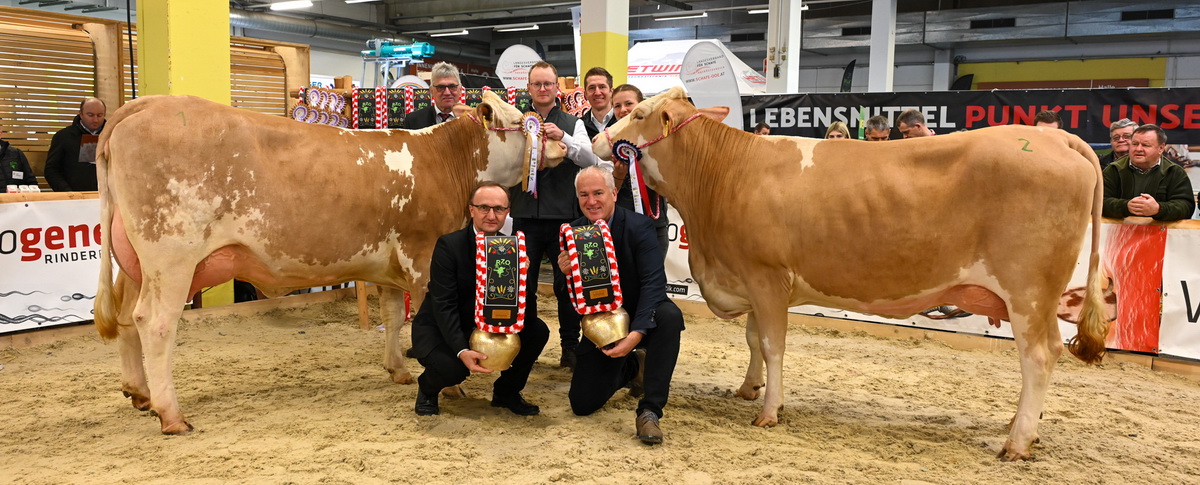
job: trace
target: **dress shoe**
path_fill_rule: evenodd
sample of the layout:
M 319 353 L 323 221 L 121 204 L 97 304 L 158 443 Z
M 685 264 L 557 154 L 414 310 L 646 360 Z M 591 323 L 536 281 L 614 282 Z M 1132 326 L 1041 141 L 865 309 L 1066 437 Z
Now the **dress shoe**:
M 416 397 L 415 411 L 417 415 L 423 416 L 438 415 L 440 411 L 438 404 L 438 397 L 437 393 L 430 394 L 426 394 L 418 389 Z
M 659 425 L 659 417 L 651 411 L 644 411 L 637 417 L 636 422 L 637 437 L 644 443 L 650 445 L 663 443 L 663 434 Z
M 574 349 L 570 349 L 564 348 L 561 355 L 560 359 L 559 368 L 569 368 L 574 370 L 576 363 L 576 355 Z
M 633 352 L 634 356 L 637 360 L 638 366 L 638 370 L 636 375 L 629 383 L 629 395 L 633 397 L 640 397 L 644 395 L 644 377 L 645 371 L 646 351 L 643 349 L 635 349 Z
M 503 407 L 518 415 L 525 416 L 530 416 L 537 415 L 541 412 L 539 407 L 526 401 L 518 392 L 507 396 L 494 395 L 490 406 L 497 407 Z

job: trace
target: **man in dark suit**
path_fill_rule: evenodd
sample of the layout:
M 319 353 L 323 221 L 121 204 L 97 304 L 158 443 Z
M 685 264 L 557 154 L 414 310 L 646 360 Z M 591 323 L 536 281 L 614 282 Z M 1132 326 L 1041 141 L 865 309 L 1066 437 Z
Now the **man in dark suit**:
M 432 67 L 430 93 L 433 104 L 408 114 L 403 118 L 401 129 L 419 129 L 428 127 L 454 119 L 453 107 L 459 104 L 463 90 L 458 69 L 453 65 L 446 62 L 439 62 Z
M 461 230 L 444 235 L 437 241 L 431 262 L 428 292 L 412 324 L 412 354 L 426 369 L 419 377 L 415 411 L 418 415 L 439 415 L 438 392 L 443 388 L 458 385 L 473 372 L 490 373 L 479 364 L 488 356 L 468 348 L 469 336 L 475 328 L 476 264 L 476 232 L 489 236 L 497 235 L 504 223 L 509 207 L 507 189 L 493 182 L 483 182 L 472 192 L 469 209 L 471 222 Z M 526 401 L 521 395 L 533 365 L 549 338 L 549 327 L 534 314 L 527 314 L 523 331 L 519 332 L 520 349 L 510 368 L 502 372 L 494 384 L 492 407 L 505 407 L 517 415 L 537 415 L 540 411 L 539 407 Z
M 644 394 L 637 405 L 635 426 L 638 437 L 646 444 L 662 443 L 663 437 L 659 422 L 669 395 L 670 383 L 677 360 L 684 323 L 682 313 L 666 296 L 663 260 L 652 220 L 635 212 L 616 206 L 615 184 L 610 171 L 596 167 L 587 167 L 580 172 L 575 181 L 577 196 L 584 217 L 571 222 L 573 226 L 587 225 L 603 218 L 609 226 L 614 245 L 623 298 L 623 308 L 630 314 L 630 331 L 626 337 L 601 349 L 585 338 L 576 348 L 576 363 L 569 393 L 570 406 L 576 415 L 589 415 L 603 406 L 618 390 L 641 377 Z M 570 269 L 568 256 L 564 253 L 558 257 L 559 268 L 566 272 Z M 644 352 L 644 357 L 628 358 L 635 349 Z

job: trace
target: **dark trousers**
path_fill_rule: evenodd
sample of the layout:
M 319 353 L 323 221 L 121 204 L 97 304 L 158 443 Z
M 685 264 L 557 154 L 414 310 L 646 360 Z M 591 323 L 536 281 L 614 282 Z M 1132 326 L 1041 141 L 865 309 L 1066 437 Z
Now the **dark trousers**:
M 637 413 L 648 410 L 661 417 L 669 395 L 670 383 L 679 353 L 681 332 L 685 328 L 682 313 L 673 302 L 668 301 L 659 305 L 654 314 L 655 327 L 644 336 L 638 347 L 646 350 L 644 378 L 643 382 L 645 393 L 638 404 Z M 599 409 L 620 389 L 636 376 L 638 369 L 638 360 L 630 354 L 619 358 L 612 358 L 602 353 L 590 340 L 584 339 L 575 350 L 577 358 L 569 393 L 569 399 L 572 410 L 576 415 L 588 415 Z
M 540 319 L 527 315 L 524 329 L 518 333 L 521 347 L 510 368 L 501 372 L 493 387 L 495 395 L 504 396 L 518 393 L 524 389 L 533 366 L 548 340 L 549 332 L 547 325 Z M 420 391 L 428 395 L 436 395 L 441 389 L 462 383 L 471 373 L 456 355 L 457 349 L 453 351 L 443 343 L 434 348 L 427 357 L 417 359 L 426 369 L 417 379 Z
M 529 300 L 527 306 L 527 312 L 537 316 L 538 306 L 538 297 L 537 292 L 541 260 L 543 256 L 547 257 L 553 269 L 553 287 L 557 302 L 557 309 L 559 324 L 559 334 L 562 347 L 569 350 L 575 348 L 580 338 L 580 316 L 572 305 L 566 285 L 567 279 L 558 267 L 559 241 L 560 237 L 559 232 L 561 225 L 571 221 L 565 220 L 522 219 L 514 219 L 514 230 L 524 232 L 527 252 L 530 263 L 527 280 Z

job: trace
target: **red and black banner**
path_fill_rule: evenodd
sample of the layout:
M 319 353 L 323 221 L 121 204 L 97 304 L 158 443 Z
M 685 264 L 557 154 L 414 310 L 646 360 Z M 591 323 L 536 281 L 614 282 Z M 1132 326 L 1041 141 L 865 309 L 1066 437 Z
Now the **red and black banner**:
M 771 134 L 822 138 L 832 121 L 843 121 L 855 132 L 862 119 L 885 114 L 893 128 L 897 114 L 911 108 L 923 111 L 929 127 L 939 134 L 999 125 L 1016 124 L 1032 125 L 1037 112 L 1048 109 L 1058 111 L 1065 129 L 1092 143 L 1109 143 L 1108 126 L 1114 121 L 1127 117 L 1139 124 L 1155 123 L 1167 131 L 1169 144 L 1200 144 L 1200 88 L 1136 88 L 1120 89 L 1017 90 L 840 94 L 836 93 L 742 96 L 744 126 L 754 126 L 761 121 L 771 126 Z M 893 130 L 893 138 L 900 138 L 899 133 Z

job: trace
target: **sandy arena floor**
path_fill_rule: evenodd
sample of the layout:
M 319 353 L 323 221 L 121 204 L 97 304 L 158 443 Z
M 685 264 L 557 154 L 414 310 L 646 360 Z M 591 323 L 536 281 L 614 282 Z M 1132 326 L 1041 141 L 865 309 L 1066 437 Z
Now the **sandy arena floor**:
M 664 427 L 666 444 L 648 448 L 633 437 L 635 400 L 620 392 L 600 413 L 576 418 L 566 405 L 570 373 L 556 367 L 559 349 L 550 344 L 535 369 L 524 396 L 543 408 L 540 416 L 523 418 L 489 406 L 491 376 L 473 376 L 464 384 L 472 398 L 442 401 L 442 415 L 418 418 L 412 411 L 415 387 L 391 384 L 381 366 L 382 333 L 358 330 L 353 299 L 244 317 L 200 318 L 181 323 L 174 376 L 183 410 L 197 430 L 184 438 L 161 436 L 157 418 L 134 409 L 121 394 L 116 345 L 90 335 L 46 346 L 0 352 L 0 416 L 0 482 L 25 484 L 208 483 L 666 483 L 928 483 L 1200 484 L 1200 384 L 1128 363 L 1086 367 L 1064 353 L 1052 382 L 1033 462 L 1003 463 L 995 459 L 1020 390 L 1016 352 L 959 351 L 931 341 L 888 340 L 830 330 L 792 327 L 785 364 L 785 404 L 779 426 L 763 430 L 749 425 L 762 403 L 734 398 L 748 358 L 742 321 L 689 317 Z

